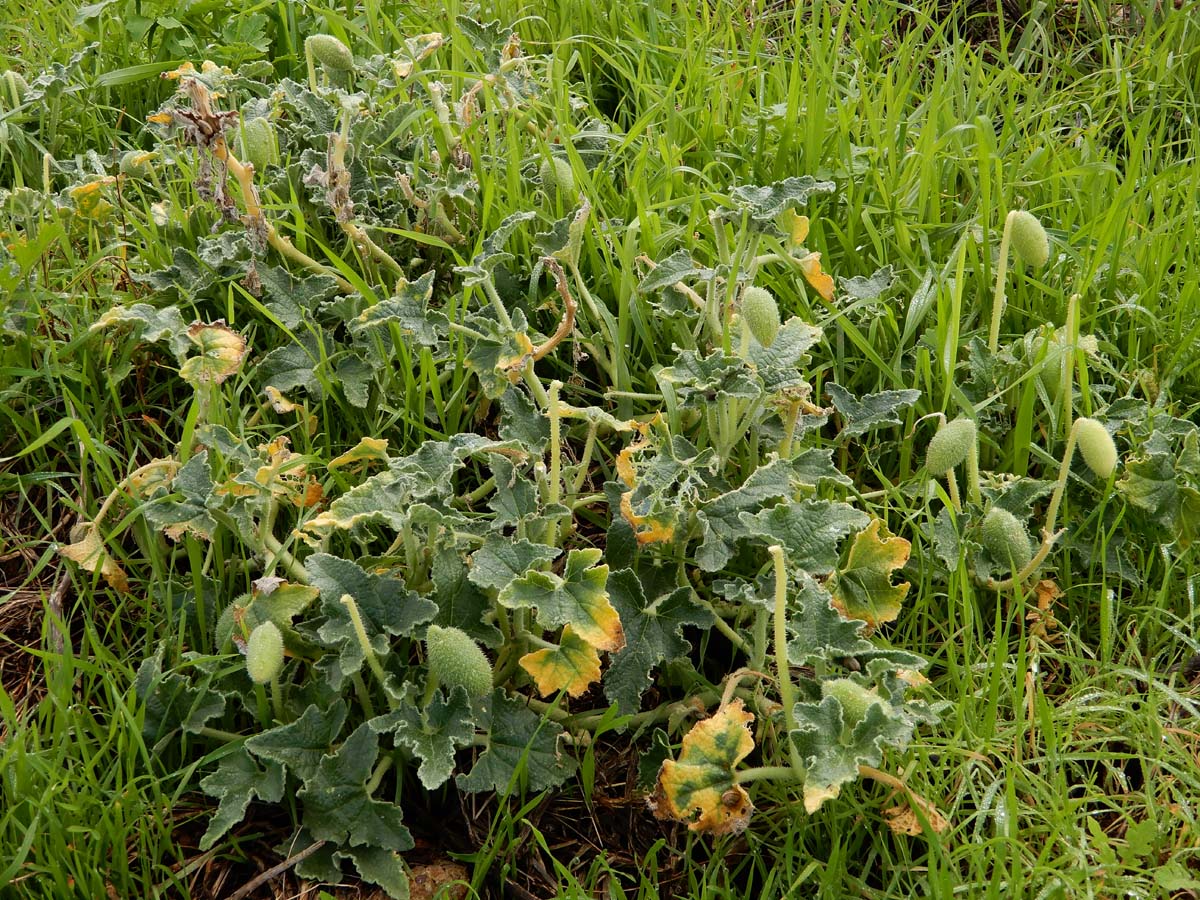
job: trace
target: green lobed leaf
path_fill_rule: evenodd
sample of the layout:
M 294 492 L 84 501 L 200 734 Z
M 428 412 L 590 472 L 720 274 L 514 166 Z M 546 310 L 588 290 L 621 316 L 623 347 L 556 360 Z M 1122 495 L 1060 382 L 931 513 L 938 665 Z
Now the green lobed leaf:
M 287 328 L 296 330 L 305 319 L 314 316 L 320 304 L 336 295 L 338 288 L 336 280 L 325 274 L 314 274 L 299 278 L 280 266 L 260 266 L 257 270 L 266 298 L 265 307 Z
M 902 651 L 888 649 L 862 637 L 865 621 L 844 618 L 834 606 L 834 599 L 827 588 L 806 573 L 799 573 L 799 590 L 790 590 L 787 628 L 789 635 L 787 650 L 789 662 L 795 667 L 828 663 L 843 659 L 854 659 L 864 663 L 877 659 L 885 659 L 895 666 L 916 670 L 924 668 L 925 662 L 921 657 Z
M 490 534 L 481 548 L 472 555 L 469 576 L 470 581 L 480 587 L 499 591 L 507 588 L 510 583 L 558 557 L 561 551 L 556 548 L 523 540 L 514 540 Z
M 764 186 L 746 185 L 733 188 L 730 193 L 735 203 L 733 209 L 722 209 L 717 213 L 721 219 L 739 222 L 745 214 L 753 226 L 759 229 L 775 229 L 775 219 L 785 210 L 804 205 L 811 195 L 833 193 L 836 189 L 834 182 L 817 180 L 810 175 L 792 177 Z
M 932 720 L 932 711 L 923 703 L 904 703 L 904 684 L 892 672 L 880 679 L 880 701 L 869 706 L 865 716 L 855 724 L 846 721 L 841 702 L 831 694 L 819 702 L 799 702 L 793 707 L 797 727 L 790 736 L 805 765 L 804 800 L 806 811 L 813 813 L 827 800 L 837 797 L 842 785 L 857 779 L 859 765 L 877 767 L 882 763 L 885 746 L 902 748 L 907 745 L 917 724 Z M 874 663 L 872 669 L 886 669 L 887 663 Z
M 431 270 L 415 281 L 402 284 L 396 295 L 364 310 L 359 316 L 349 322 L 349 332 L 357 338 L 376 329 L 394 324 L 405 335 L 421 346 L 434 347 L 449 331 L 449 321 L 443 313 L 427 308 L 432 295 L 435 272 Z
M 438 610 L 434 603 L 410 590 L 398 579 L 368 573 L 353 562 L 319 552 L 310 557 L 304 565 L 312 584 L 320 590 L 325 621 L 316 632 L 320 639 L 339 653 L 339 663 L 342 674 L 348 676 L 359 671 L 366 658 L 349 611 L 341 601 L 342 596 L 348 594 L 354 598 L 368 639 L 375 654 L 382 659 L 390 652 L 390 636 L 411 636 L 418 625 L 432 621 Z
M 320 761 L 328 752 L 340 733 L 347 716 L 347 708 L 340 699 L 327 706 L 309 705 L 298 719 L 248 738 L 244 746 L 256 756 L 282 765 L 302 782 L 309 780 L 316 774 Z
M 407 900 L 411 897 L 409 879 L 400 855 L 393 850 L 375 847 L 354 847 L 339 851 L 333 855 L 334 861 L 339 863 L 350 859 L 363 881 L 379 886 L 392 900 Z
M 713 270 L 698 265 L 686 250 L 681 249 L 675 251 L 667 257 L 658 261 L 655 267 L 638 285 L 638 292 L 645 294 L 671 287 L 682 281 L 695 280 L 707 280 L 713 276 Z
M 860 301 L 877 300 L 889 291 L 896 280 L 896 274 L 893 266 L 887 265 L 875 271 L 870 277 L 858 276 L 841 279 L 841 289 L 851 300 Z
M 696 514 L 702 529 L 702 542 L 695 552 L 695 561 L 704 571 L 715 572 L 725 567 L 734 554 L 736 542 L 749 536 L 740 517 L 742 513 L 755 514 L 773 501 L 791 495 L 798 485 L 816 485 L 822 481 L 830 480 L 845 485 L 850 481 L 832 465 L 831 450 L 813 448 L 790 460 L 774 459 L 757 469 L 741 487 L 718 496 L 702 504 Z
M 802 377 L 800 366 L 808 360 L 808 350 L 823 338 L 823 331 L 818 327 L 807 323 L 795 316 L 783 323 L 770 347 L 764 347 L 756 341 L 752 342 L 748 350 L 747 358 L 756 371 L 766 393 L 775 394 L 784 391 L 797 391 L 809 388 L 808 382 Z
M 153 527 L 164 532 L 173 540 L 178 540 L 188 533 L 209 541 L 217 529 L 217 524 L 209 510 L 209 503 L 215 503 L 208 450 L 196 454 L 178 470 L 172 482 L 170 496 L 155 499 L 143 509 L 144 517 Z
M 715 350 L 703 358 L 692 350 L 682 350 L 677 353 L 674 365 L 660 370 L 659 377 L 672 385 L 683 407 L 701 409 L 716 404 L 726 403 L 730 398 L 755 399 L 761 396 L 763 389 L 754 371 L 739 356 L 726 356 L 722 350 Z
M 499 531 L 517 527 L 519 523 L 532 521 L 542 511 L 535 479 L 525 466 L 519 469 L 506 459 L 498 456 L 492 463 L 492 470 L 496 488 L 488 501 L 488 507 L 494 514 L 490 524 L 492 530 Z
M 410 682 L 405 684 L 396 710 L 371 719 L 369 725 L 376 734 L 391 734 L 396 745 L 405 748 L 421 761 L 418 772 L 422 785 L 429 790 L 437 788 L 449 779 L 454 770 L 456 749 L 471 745 L 475 734 L 475 726 L 470 700 L 465 689 L 457 686 L 448 698 L 440 688 L 425 708 L 420 705 L 421 696 L 416 686 Z
M 897 413 L 915 404 L 920 397 L 920 391 L 910 389 L 885 391 L 856 398 L 847 390 L 834 382 L 828 382 L 825 388 L 843 421 L 843 433 L 852 436 L 860 435 L 878 427 L 902 424 Z
M 284 787 L 284 772 L 280 765 L 270 762 L 261 768 L 243 745 L 221 759 L 217 769 L 201 780 L 200 785 L 205 794 L 218 800 L 218 807 L 200 841 L 200 850 L 208 850 L 232 827 L 243 820 L 248 804 L 256 797 L 266 802 L 277 803 L 282 799 Z
M 162 666 L 165 647 L 160 645 L 155 654 L 143 661 L 137 673 L 134 684 L 135 693 L 145 706 L 142 733 L 148 742 L 154 743 L 178 729 L 188 733 L 198 733 L 207 722 L 225 712 L 227 694 L 212 688 L 206 675 L 203 684 L 195 684 L 192 678 L 176 672 L 164 672 Z
M 508 216 L 482 241 L 479 252 L 474 256 L 469 266 L 455 267 L 455 272 L 463 277 L 464 286 L 474 286 L 491 277 L 490 273 L 497 266 L 514 258 L 505 248 L 509 239 L 524 223 L 534 220 L 537 214 L 532 211 L 519 211 Z
M 781 544 L 786 552 L 788 565 L 792 570 L 801 569 L 815 575 L 832 574 L 838 562 L 838 544 L 848 533 L 864 528 L 870 520 L 866 514 L 843 502 L 807 500 L 785 503 L 752 515 L 743 512 L 738 515 L 748 532 L 769 542 Z
M 561 752 L 559 745 L 563 730 L 559 725 L 532 712 L 520 699 L 507 697 L 502 690 L 498 690 L 484 702 L 484 719 L 486 730 L 486 748 L 476 761 L 470 772 L 456 776 L 457 787 L 468 792 L 494 791 L 507 796 L 519 771 L 533 792 L 537 792 L 561 785 L 574 773 L 576 766 L 573 758 Z
M 499 647 L 503 639 L 501 632 L 490 619 L 494 616 L 491 603 L 487 595 L 469 579 L 469 569 L 458 550 L 444 547 L 436 552 L 431 562 L 430 575 L 434 587 L 433 598 L 439 610 L 432 624 L 457 627 L 484 645 L 495 648 Z
M 530 571 L 506 584 L 497 597 L 499 603 L 510 609 L 533 608 L 537 610 L 537 621 L 544 629 L 555 629 L 570 623 L 580 637 L 598 649 L 616 651 L 626 644 L 620 618 L 610 602 L 607 591 L 608 565 L 598 565 L 602 552 L 598 548 L 569 551 L 562 577 L 550 572 Z
M 622 715 L 635 714 L 640 708 L 642 695 L 652 682 L 651 671 L 662 663 L 688 654 L 693 647 L 683 636 L 683 628 L 688 625 L 703 629 L 712 626 L 712 613 L 695 601 L 690 588 L 684 587 L 651 599 L 647 599 L 642 585 L 632 570 L 624 569 L 610 574 L 608 582 L 609 597 L 620 617 L 626 636 L 626 646 L 612 655 L 603 679 L 604 693 L 610 702 L 617 703 Z
M 306 779 L 297 795 L 303 804 L 303 822 L 316 839 L 396 851 L 411 849 L 415 843 L 404 825 L 400 806 L 374 799 L 367 793 L 366 786 L 378 757 L 378 737 L 365 722 L 357 728 L 344 743 L 331 754 L 323 756 L 312 776 Z
M 410 519 L 410 508 L 415 502 L 435 498 L 449 498 L 453 489 L 453 477 L 472 456 L 495 450 L 515 449 L 509 445 L 492 441 L 482 435 L 466 433 L 455 435 L 446 441 L 426 441 L 411 455 L 390 459 L 387 470 L 373 475 L 332 502 L 329 509 L 308 521 L 303 532 L 308 540 L 325 536 L 336 530 L 353 530 L 371 524 L 383 524 L 396 531 L 403 529 Z
M 128 328 L 135 341 L 146 343 L 155 343 L 167 339 L 171 350 L 178 361 L 182 362 L 190 346 L 186 333 L 187 327 L 178 308 L 173 306 L 158 309 L 146 303 L 140 303 L 130 306 L 115 306 L 106 312 L 90 326 L 89 332 L 93 333 L 114 328 Z
M 467 352 L 465 362 L 468 368 L 474 371 L 486 396 L 493 399 L 500 397 L 520 379 L 520 372 L 527 360 L 531 359 L 534 348 L 525 314 L 519 308 L 511 316 L 512 327 L 508 327 L 494 319 L 484 316 L 471 316 L 466 324 L 482 336 L 474 339 Z

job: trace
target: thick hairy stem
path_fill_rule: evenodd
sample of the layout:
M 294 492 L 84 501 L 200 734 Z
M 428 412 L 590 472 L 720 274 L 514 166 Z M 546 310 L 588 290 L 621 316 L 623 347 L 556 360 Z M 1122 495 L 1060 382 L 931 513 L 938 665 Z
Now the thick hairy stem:
M 213 155 L 225 165 L 238 182 L 241 189 L 247 218 L 256 226 L 261 228 L 269 245 L 282 255 L 313 271 L 328 275 L 336 281 L 342 291 L 349 293 L 354 290 L 353 286 L 335 270 L 320 263 L 300 250 L 287 238 L 279 234 L 276 228 L 264 215 L 253 180 L 253 167 L 241 163 L 230 151 L 225 139 L 222 135 L 214 141 L 212 148 Z
M 790 736 L 797 728 L 794 716 L 795 690 L 791 678 L 790 666 L 787 654 L 786 623 L 787 572 L 784 550 L 778 544 L 768 548 L 774 564 L 775 587 L 774 608 L 774 650 L 785 731 L 784 740 L 787 745 L 792 767 L 797 774 L 803 774 L 805 770 L 802 759 Z
M 385 673 L 372 647 L 364 626 L 360 612 L 354 599 L 350 594 L 344 594 L 339 601 L 345 606 L 350 617 L 355 634 L 367 662 L 382 688 L 385 683 Z M 396 709 L 396 702 L 385 692 L 389 705 L 392 709 Z
M 1040 546 L 1028 565 L 1011 578 L 1001 581 L 988 581 L 988 587 L 997 590 L 1006 589 L 1010 586 L 1023 584 L 1036 573 L 1048 555 L 1061 532 L 1054 532 L 1057 516 L 1069 476 L 1069 472 L 1077 440 L 1078 422 L 1077 420 L 1069 433 L 1057 481 L 1048 507 Z
M 955 469 L 951 468 L 946 474 L 948 493 L 955 512 L 961 512 L 962 507 L 957 482 L 957 477 Z
M 998 348 L 1000 321 L 1005 299 L 1005 280 L 1007 276 L 1008 259 L 1012 225 L 1016 211 L 1014 210 L 1006 217 L 999 250 L 999 257 L 997 269 L 997 275 L 993 300 L 988 346 L 990 352 L 995 353 Z
M 374 257 L 397 276 L 401 285 L 407 283 L 407 277 L 404 269 L 393 257 L 375 243 L 363 228 L 351 219 L 338 214 L 337 219 L 342 229 L 360 250 Z M 329 175 L 331 189 L 335 181 L 344 183 L 348 191 L 350 177 L 344 161 L 348 145 L 347 135 L 349 120 L 349 112 L 345 112 L 342 131 L 330 134 Z
M 1078 340 L 1079 325 L 1078 318 L 1078 303 L 1081 295 L 1076 293 L 1069 296 L 1065 326 L 1068 343 L 1067 352 L 1063 354 L 1061 376 L 1063 396 L 1063 417 L 1064 427 L 1069 435 L 1073 424 L 1074 377 Z
M 544 342 L 533 350 L 532 357 L 534 361 L 541 360 L 559 344 L 573 329 L 578 305 L 571 295 L 564 271 L 557 261 L 550 257 L 545 257 L 541 260 L 546 267 L 554 276 L 556 280 L 556 287 L 565 305 L 564 314 L 556 331 Z
M 968 495 L 971 501 L 978 506 L 982 506 L 982 501 L 978 446 L 977 442 L 972 442 L 969 448 L 966 463 L 966 467 L 968 482 Z

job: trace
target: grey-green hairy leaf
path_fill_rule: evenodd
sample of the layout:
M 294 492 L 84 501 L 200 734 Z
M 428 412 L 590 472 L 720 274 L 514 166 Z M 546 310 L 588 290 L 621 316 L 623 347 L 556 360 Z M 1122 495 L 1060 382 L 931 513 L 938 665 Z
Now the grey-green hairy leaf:
M 909 389 L 884 391 L 857 398 L 844 388 L 834 382 L 826 384 L 826 389 L 836 410 L 841 414 L 843 421 L 843 433 L 852 436 L 861 435 L 877 427 L 902 424 L 898 413 L 913 405 L 920 397 L 920 391 Z
M 500 689 L 486 700 L 484 710 L 485 748 L 469 772 L 457 776 L 456 783 L 460 789 L 470 792 L 491 791 L 508 794 L 512 786 L 527 780 L 530 790 L 536 792 L 561 785 L 576 769 L 575 760 L 559 746 L 563 730 L 559 725 L 534 713 L 519 700 L 507 697 Z M 517 777 L 519 771 L 524 779 Z

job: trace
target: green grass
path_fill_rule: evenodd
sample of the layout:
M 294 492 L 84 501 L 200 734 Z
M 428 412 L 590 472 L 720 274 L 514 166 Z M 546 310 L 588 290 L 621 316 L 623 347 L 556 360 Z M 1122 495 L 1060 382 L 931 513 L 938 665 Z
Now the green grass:
M 671 364 L 671 349 L 655 342 L 635 260 L 683 244 L 705 259 L 706 199 L 731 187 L 808 173 L 837 180 L 840 192 L 811 203 L 812 239 L 826 269 L 844 278 L 893 264 L 900 288 L 881 304 L 813 305 L 776 269 L 766 280 L 790 311 L 826 328 L 828 351 L 815 355 L 814 385 L 835 381 L 858 393 L 914 387 L 924 394 L 919 412 L 957 412 L 960 394 L 942 370 L 948 347 L 987 329 L 996 245 L 1005 210 L 1023 205 L 1047 223 L 1059 258 L 1042 271 L 1010 274 L 1003 333 L 1011 338 L 1063 317 L 1069 294 L 1083 294 L 1081 331 L 1098 335 L 1105 360 L 1090 377 L 1195 421 L 1200 404 L 1200 7 L 1194 1 L 1118 28 L 1100 3 L 1045 7 L 1032 22 L 986 44 L 959 40 L 959 28 L 982 27 L 981 13 L 934 17 L 927 4 L 880 1 L 784 10 L 720 3 L 619 5 L 563 0 L 550 4 L 485 3 L 479 17 L 516 23 L 529 51 L 551 55 L 547 117 L 568 123 L 573 95 L 615 123 L 615 151 L 602 169 L 575 172 L 612 240 L 588 242 L 583 267 L 608 308 L 620 312 L 630 390 L 654 390 L 653 367 Z M 951 820 L 945 835 L 894 836 L 881 820 L 887 789 L 859 783 L 810 818 L 780 788 L 758 788 L 756 818 L 743 843 L 682 838 L 652 852 L 655 866 L 682 852 L 685 896 L 1169 897 L 1200 888 L 1196 703 L 1170 667 L 1196 652 L 1195 559 L 1132 548 L 1140 585 L 1132 588 L 1100 564 L 1075 577 L 1064 564 L 1052 640 L 1034 635 L 1023 598 L 981 591 L 963 574 L 946 586 L 919 572 L 890 642 L 930 658 L 935 692 L 948 703 L 942 722 L 888 764 Z M 228 597 L 247 589 L 252 561 L 235 545 L 166 544 L 133 514 L 109 520 L 108 535 L 136 589 L 125 600 L 71 570 L 72 654 L 32 647 L 47 695 L 21 712 L 0 695 L 0 896 L 188 896 L 188 866 L 199 856 L 184 824 L 196 814 L 205 747 L 148 748 L 142 741 L 132 673 L 160 640 L 189 647 L 200 633 L 187 615 L 186 575 L 208 570 Z M 94 232 L 77 241 L 56 234 L 23 291 L 0 300 L 0 557 L 21 552 L 24 565 L 4 568 L 7 588 L 49 591 L 64 566 L 52 550 L 79 514 L 88 517 L 137 461 L 165 455 L 190 415 L 192 400 L 144 350 L 87 339 L 86 328 L 123 296 L 113 241 Z M 97 39 L 70 91 L 41 107 L 12 114 L 0 146 L 0 183 L 40 185 L 43 151 L 62 163 L 85 151 L 148 145 L 137 123 L 170 93 L 156 71 L 210 44 L 221 63 L 257 56 L 229 30 L 242 18 L 213 12 L 129 41 L 113 7 L 77 28 L 73 6 L 41 0 L 35 13 L 0 13 L 0 65 L 33 73 Z M 396 450 L 471 427 L 477 410 L 457 373 L 436 393 L 434 366 L 402 362 L 396 395 L 369 414 L 327 400 L 316 436 L 292 430 L 293 449 L 328 460 L 355 434 L 388 436 Z M 303 76 L 295 49 L 318 22 L 362 52 L 393 49 L 406 34 L 450 28 L 460 3 L 435 12 L 383 0 L 355 8 L 260 3 L 262 46 L 282 72 Z M 1057 434 L 1030 379 L 1020 388 L 1016 426 L 984 451 L 1004 471 L 1040 473 Z M 920 468 L 919 446 L 902 440 L 916 415 L 889 441 L 869 442 L 838 460 L 863 491 L 892 488 Z M 653 879 L 542 852 L 563 896 L 655 897 Z M 537 819 L 515 801 L 496 821 L 472 878 L 480 892 L 524 865 L 513 844 Z M 485 171 L 483 221 L 492 223 L 535 202 L 514 157 Z M 875 510 L 918 545 L 928 521 L 923 496 L 889 489 Z M 270 321 L 233 294 L 196 306 L 197 316 L 222 316 L 268 346 Z M 131 194 L 125 234 L 153 264 L 169 261 L 171 247 Z M 230 383 L 222 416 L 232 430 L 250 435 L 257 403 L 246 381 Z M 450 72 L 470 71 L 459 44 L 450 45 L 441 64 Z M 1079 399 L 1083 414 L 1111 399 L 1087 387 Z M 928 275 L 935 286 L 925 307 L 909 302 Z M 503 149 L 503 136 L 481 134 L 476 152 Z M 1100 504 L 1093 521 L 1111 530 L 1113 511 Z

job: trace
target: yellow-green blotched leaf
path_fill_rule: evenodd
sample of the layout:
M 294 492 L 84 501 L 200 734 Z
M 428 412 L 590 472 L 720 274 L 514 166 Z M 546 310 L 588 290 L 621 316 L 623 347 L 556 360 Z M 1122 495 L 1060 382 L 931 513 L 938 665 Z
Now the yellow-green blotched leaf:
M 199 355 L 188 358 L 180 369 L 181 376 L 195 387 L 205 384 L 220 384 L 237 371 L 247 352 L 247 344 L 242 336 L 226 326 L 221 319 L 212 324 L 194 323 L 188 328 L 187 336 L 199 349 Z
M 578 697 L 585 693 L 590 685 L 599 679 L 601 670 L 600 658 L 595 648 L 580 638 L 568 624 L 562 631 L 559 647 L 542 649 L 525 655 L 520 660 L 520 664 L 534 679 L 540 694 L 550 696 L 563 689 L 572 697 Z
M 798 261 L 804 277 L 825 301 L 832 301 L 835 287 L 833 278 L 822 270 L 820 261 L 821 253 L 812 252 Z
M 590 548 L 570 551 L 561 577 L 553 573 L 532 570 L 511 581 L 499 592 L 498 602 L 509 608 L 537 608 L 537 622 L 547 630 L 571 624 L 576 634 L 597 649 L 613 652 L 620 650 L 626 644 L 620 616 L 611 604 L 606 586 L 609 572 L 608 565 L 597 565 L 602 553 L 600 549 Z
M 690 830 L 718 835 L 740 833 L 747 825 L 754 808 L 746 791 L 734 781 L 734 769 L 755 747 L 748 725 L 754 720 L 753 714 L 746 712 L 741 700 L 735 700 L 710 717 L 696 724 L 684 738 L 679 760 L 665 760 L 661 768 L 653 804 L 657 816 L 687 822 Z
M 387 453 L 388 439 L 381 438 L 364 437 L 353 447 L 332 460 L 328 463 L 327 468 L 332 470 L 361 462 L 375 462 L 387 463 L 389 459 Z
M 109 585 L 120 592 L 127 593 L 130 589 L 126 574 L 105 549 L 96 524 L 88 522 L 72 536 L 78 538 L 68 545 L 59 547 L 59 554 L 76 563 L 86 571 L 101 574 Z
M 857 535 L 851 548 L 846 566 L 838 571 L 832 593 L 834 607 L 847 618 L 865 621 L 871 628 L 895 619 L 910 587 L 908 582 L 893 584 L 891 580 L 892 572 L 904 566 L 910 555 L 910 542 L 902 538 L 880 535 L 883 521 L 876 519 Z

